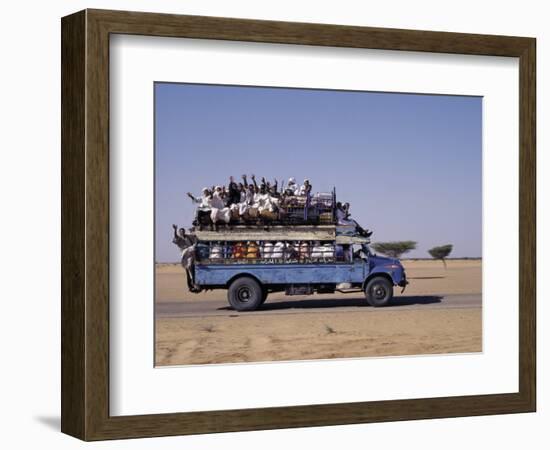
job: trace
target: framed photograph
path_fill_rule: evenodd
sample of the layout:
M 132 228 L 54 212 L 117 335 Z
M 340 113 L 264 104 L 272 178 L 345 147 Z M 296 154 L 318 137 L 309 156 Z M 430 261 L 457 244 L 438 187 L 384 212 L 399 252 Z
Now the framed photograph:
M 535 38 L 530 38 L 97 10 L 87 10 L 62 18 L 62 431 L 85 440 L 113 439 L 528 412 L 536 409 Z

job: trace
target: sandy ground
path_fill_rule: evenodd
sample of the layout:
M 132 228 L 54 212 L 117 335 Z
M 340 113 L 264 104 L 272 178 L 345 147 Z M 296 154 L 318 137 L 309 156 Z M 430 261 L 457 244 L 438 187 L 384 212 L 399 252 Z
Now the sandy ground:
M 346 310 L 335 307 L 280 315 L 256 313 L 250 314 L 229 311 L 226 316 L 172 317 L 156 317 L 156 365 L 176 365 L 339 358 L 377 356 L 477 352 L 481 352 L 481 307 L 451 308 L 433 308 L 426 304 L 419 304 L 415 309 L 385 308 L 358 308 Z M 403 261 L 410 283 L 404 296 L 443 296 L 457 294 L 481 294 L 481 260 L 452 260 L 447 262 L 447 271 L 440 261 Z M 196 302 L 212 302 L 227 299 L 225 290 L 190 295 L 187 291 L 183 271 L 179 265 L 159 264 L 156 270 L 156 303 L 174 302 L 192 305 Z M 293 298 L 283 294 L 271 294 L 267 302 Z M 346 299 L 347 295 L 339 294 L 315 296 L 316 300 L 322 298 Z M 397 297 L 401 289 L 395 289 Z

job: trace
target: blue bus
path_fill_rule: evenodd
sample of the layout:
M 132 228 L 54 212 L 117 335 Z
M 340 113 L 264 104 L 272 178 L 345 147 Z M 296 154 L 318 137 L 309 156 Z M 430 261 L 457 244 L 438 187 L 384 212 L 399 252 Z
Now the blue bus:
M 394 286 L 406 287 L 407 281 L 405 271 L 399 260 L 375 255 L 369 249 L 369 239 L 356 233 L 356 226 L 332 225 L 273 226 L 267 229 L 256 227 L 236 227 L 223 231 L 206 231 L 198 230 L 194 232 L 195 252 L 192 264 L 186 267 L 191 292 L 215 289 L 227 290 L 229 304 L 237 311 L 250 311 L 258 309 L 266 300 L 269 293 L 283 292 L 287 295 L 304 295 L 341 292 L 341 293 L 364 292 L 368 304 L 378 307 L 388 305 L 392 300 Z

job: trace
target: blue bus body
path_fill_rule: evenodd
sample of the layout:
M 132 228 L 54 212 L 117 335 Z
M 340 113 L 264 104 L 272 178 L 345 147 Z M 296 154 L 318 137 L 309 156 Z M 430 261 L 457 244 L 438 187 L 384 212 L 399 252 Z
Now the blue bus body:
M 212 289 L 227 289 L 230 306 L 239 311 L 251 311 L 261 307 L 269 293 L 284 292 L 288 295 L 307 295 L 315 293 L 354 292 L 363 291 L 369 304 L 376 306 L 384 306 L 392 300 L 394 286 L 406 287 L 407 282 L 405 272 L 400 262 L 396 259 L 381 257 L 371 253 L 368 247 L 368 236 L 358 235 L 357 225 L 271 226 L 267 229 L 256 227 L 237 227 L 224 230 L 196 231 L 193 263 L 186 267 L 188 286 L 191 292 L 199 292 Z
M 376 275 L 385 277 L 391 280 L 393 285 L 405 286 L 406 282 L 404 269 L 398 260 L 371 255 L 364 259 L 357 259 L 350 263 L 312 263 L 264 264 L 247 264 L 246 262 L 234 264 L 204 264 L 196 263 L 195 268 L 195 283 L 202 288 L 222 288 L 227 286 L 236 278 L 242 276 L 248 276 L 255 279 L 265 286 L 294 284 L 305 285 L 332 284 L 349 283 L 362 286 L 371 278 Z

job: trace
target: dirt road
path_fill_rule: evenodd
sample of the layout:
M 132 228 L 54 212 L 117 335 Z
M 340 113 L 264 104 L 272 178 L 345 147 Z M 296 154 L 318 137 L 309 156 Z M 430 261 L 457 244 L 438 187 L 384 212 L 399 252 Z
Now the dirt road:
M 240 313 L 230 308 L 227 299 L 206 299 L 202 301 L 190 302 L 157 302 L 155 306 L 156 318 L 200 317 L 248 315 L 297 314 L 327 313 L 328 311 L 338 313 L 349 312 L 354 313 L 373 312 L 377 309 L 368 305 L 362 292 L 353 294 L 340 294 L 340 298 L 325 298 L 325 295 L 280 297 L 274 298 L 268 297 L 267 301 L 259 310 L 255 311 Z M 392 308 L 400 310 L 423 309 L 421 310 L 432 309 L 477 308 L 481 307 L 481 294 L 460 294 L 458 295 L 433 296 L 421 295 L 401 296 L 394 298 L 391 304 L 385 309 Z

